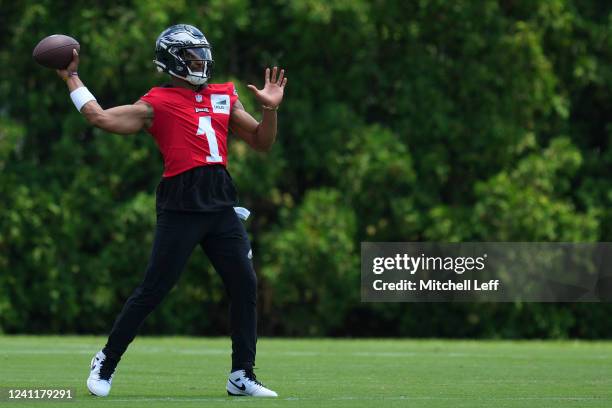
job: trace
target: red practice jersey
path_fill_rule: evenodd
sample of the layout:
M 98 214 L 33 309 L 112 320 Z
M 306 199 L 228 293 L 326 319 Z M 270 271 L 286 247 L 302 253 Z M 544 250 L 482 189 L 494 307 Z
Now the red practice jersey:
M 238 97 L 232 82 L 221 84 L 210 84 L 198 92 L 183 87 L 154 87 L 140 99 L 154 108 L 154 116 L 152 126 L 147 130 L 155 139 L 164 160 L 164 170 L 163 177 L 170 177 L 191 169 L 195 167 L 219 164 L 227 166 L 227 140 L 231 110 Z

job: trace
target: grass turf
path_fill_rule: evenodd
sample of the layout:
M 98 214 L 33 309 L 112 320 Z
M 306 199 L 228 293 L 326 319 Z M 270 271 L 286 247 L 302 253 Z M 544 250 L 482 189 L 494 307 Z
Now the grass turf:
M 551 342 L 529 341 L 514 342 L 476 341 L 402 340 L 260 339 L 258 346 L 257 377 L 281 396 L 276 400 L 227 397 L 224 389 L 229 362 L 230 344 L 228 339 L 169 337 L 138 337 L 119 366 L 109 398 L 97 398 L 89 395 L 85 385 L 90 359 L 103 343 L 102 337 L 34 336 L 0 336 L 0 387 L 75 388 L 77 397 L 75 402 L 0 401 L 0 407 L 145 407 L 301 407 L 395 407 L 612 407 L 612 342 Z

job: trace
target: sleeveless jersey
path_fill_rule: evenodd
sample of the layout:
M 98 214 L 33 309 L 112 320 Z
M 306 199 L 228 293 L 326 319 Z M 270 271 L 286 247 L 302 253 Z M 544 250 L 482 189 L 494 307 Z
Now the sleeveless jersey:
M 147 130 L 154 138 L 164 159 L 164 167 L 163 178 L 171 177 L 196 167 L 214 165 L 227 166 L 227 140 L 230 116 L 232 108 L 238 97 L 232 82 L 221 84 L 210 84 L 198 91 L 180 87 L 154 87 L 140 99 L 154 108 L 154 117 L 151 127 Z

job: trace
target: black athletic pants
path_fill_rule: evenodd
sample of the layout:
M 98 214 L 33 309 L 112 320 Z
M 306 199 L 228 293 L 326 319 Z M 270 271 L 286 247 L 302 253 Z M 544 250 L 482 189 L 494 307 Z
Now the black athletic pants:
M 119 360 L 135 336 L 139 327 L 150 312 L 157 306 L 176 283 L 189 257 L 196 246 L 200 245 L 221 277 L 230 298 L 231 331 L 232 345 L 232 371 L 239 369 L 251 369 L 255 363 L 256 345 L 256 278 L 251 259 L 251 248 L 244 226 L 231 207 L 218 212 L 182 212 L 162 211 L 158 213 L 156 231 L 150 260 L 143 280 L 126 302 L 113 327 L 104 350 L 105 354 L 111 358 Z

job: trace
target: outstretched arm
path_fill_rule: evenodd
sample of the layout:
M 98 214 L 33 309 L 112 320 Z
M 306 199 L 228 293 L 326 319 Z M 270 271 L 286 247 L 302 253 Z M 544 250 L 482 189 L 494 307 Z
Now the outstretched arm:
M 121 134 L 132 134 L 138 132 L 144 127 L 150 127 L 153 117 L 153 108 L 145 102 L 139 101 L 131 105 L 123 105 L 104 110 L 95 99 L 86 103 L 81 107 L 80 111 L 89 123 L 99 128 L 109 132 Z M 58 75 L 67 83 L 68 88 L 71 93 L 84 85 L 77 75 L 77 70 L 79 62 L 78 53 L 74 50 L 73 60 L 67 68 L 62 70 L 57 70 Z
M 259 122 L 245 110 L 239 99 L 233 106 L 230 123 L 230 128 L 235 135 L 239 137 L 255 150 L 260 151 L 269 151 L 276 138 L 277 128 L 277 124 L 276 111 L 272 111 L 263 109 L 262 121 Z
M 254 85 L 248 85 L 248 88 L 254 93 L 255 97 L 262 107 L 263 113 L 261 122 L 257 122 L 244 108 L 240 100 L 235 103 L 232 111 L 229 125 L 232 132 L 242 139 L 257 151 L 269 151 L 276 138 L 277 130 L 277 110 L 283 98 L 284 90 L 288 78 L 284 77 L 284 70 L 281 70 L 277 79 L 277 67 L 274 67 L 271 73 L 268 67 L 265 73 L 265 84 L 263 90 L 258 90 Z

